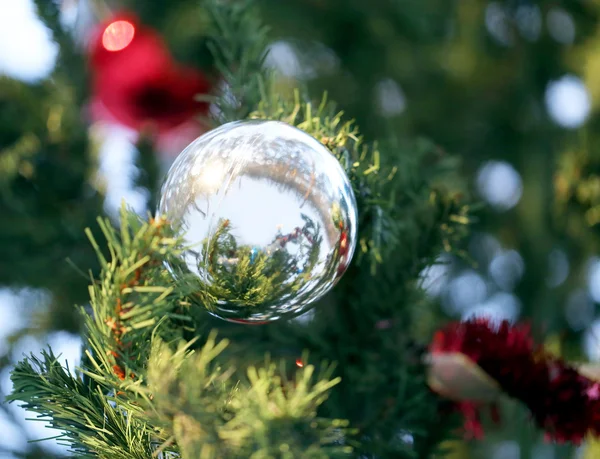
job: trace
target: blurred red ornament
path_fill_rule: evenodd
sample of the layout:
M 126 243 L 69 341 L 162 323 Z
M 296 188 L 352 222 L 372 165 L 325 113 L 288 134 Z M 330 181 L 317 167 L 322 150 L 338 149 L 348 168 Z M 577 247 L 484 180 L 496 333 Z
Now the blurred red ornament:
M 600 389 L 597 381 L 591 379 L 578 369 L 557 358 L 546 353 L 542 347 L 534 344 L 528 326 L 512 325 L 505 321 L 497 323 L 481 318 L 461 323 L 451 323 L 436 333 L 430 347 L 430 388 L 442 395 L 458 401 L 458 407 L 465 414 L 466 428 L 477 438 L 481 432 L 477 417 L 473 413 L 472 395 L 477 392 L 486 395 L 479 400 L 493 399 L 496 384 L 501 391 L 525 404 L 540 427 L 546 431 L 548 438 L 558 442 L 570 442 L 578 444 L 589 434 L 600 436 Z M 466 386 L 471 385 L 477 390 L 463 390 L 461 380 Z
M 163 40 L 156 31 L 141 24 L 134 15 L 120 14 L 100 26 L 91 44 L 90 61 L 93 82 L 92 115 L 94 119 L 115 122 L 141 132 L 163 135 L 172 133 L 174 129 L 187 125 L 185 132 L 190 137 L 190 122 L 197 115 L 207 114 L 208 103 L 196 101 L 196 96 L 210 92 L 211 85 L 203 73 L 197 70 L 181 66 L 174 61 Z M 204 130 L 199 122 L 193 121 L 196 128 L 194 137 L 201 134 Z
M 302 359 L 301 358 L 297 358 L 295 363 L 297 367 L 302 368 L 304 367 L 304 363 Z

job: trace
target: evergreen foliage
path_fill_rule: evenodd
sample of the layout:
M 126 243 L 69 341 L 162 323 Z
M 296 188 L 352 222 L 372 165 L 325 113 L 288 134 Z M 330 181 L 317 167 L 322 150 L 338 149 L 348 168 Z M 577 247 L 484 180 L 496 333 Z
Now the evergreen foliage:
M 123 207 L 118 224 L 105 217 L 103 184 L 97 178 L 97 146 L 81 113 L 89 95 L 85 59 L 60 21 L 58 2 L 36 0 L 37 11 L 61 48 L 57 68 L 49 80 L 30 85 L 0 76 L 0 286 L 45 288 L 52 300 L 40 328 L 82 331 L 84 356 L 78 368 L 64 368 L 51 348 L 25 358 L 12 370 L 13 394 L 6 396 L 61 432 L 60 439 L 75 457 L 126 458 L 409 458 L 453 457 L 457 453 L 455 434 L 459 422 L 450 405 L 427 388 L 424 355 L 430 336 L 444 317 L 437 300 L 423 292 L 422 273 L 439 262 L 440 254 L 452 254 L 460 269 L 474 264 L 464 247 L 474 218 L 467 177 L 483 158 L 501 156 L 515 163 L 532 189 L 521 212 L 510 214 L 501 225 L 489 208 L 478 213 L 480 231 L 501 227 L 499 232 L 521 252 L 528 268 L 516 292 L 537 333 L 565 333 L 560 352 L 580 359 L 579 334 L 566 328 L 561 302 L 582 280 L 572 275 L 556 295 L 546 287 L 545 259 L 557 240 L 568 250 L 574 272 L 582 273 L 589 255 L 599 248 L 600 203 L 594 134 L 576 141 L 546 120 L 540 101 L 546 84 L 575 66 L 560 57 L 562 50 L 543 32 L 539 41 L 520 39 L 517 21 L 509 29 L 514 44 L 499 46 L 483 36 L 485 4 L 431 0 L 419 2 L 376 1 L 246 0 L 118 1 L 165 35 L 177 59 L 216 71 L 222 84 L 208 99 L 215 109 L 207 123 L 213 126 L 240 119 L 268 119 L 288 122 L 321 141 L 338 159 L 351 180 L 359 207 L 359 241 L 355 258 L 338 286 L 317 304 L 308 322 L 294 320 L 253 327 L 222 322 L 209 315 L 211 302 L 241 288 L 249 305 L 276 294 L 280 278 L 255 275 L 266 260 L 254 259 L 249 247 L 238 271 L 212 291 L 198 290 L 196 279 L 173 278 L 165 266 L 177 266 L 183 246 L 160 215 L 143 219 Z M 280 37 L 322 43 L 339 57 L 338 67 L 302 82 L 279 74 L 266 66 L 268 44 Z M 545 15 L 559 4 L 577 22 L 579 52 L 589 56 L 600 11 L 595 2 L 540 2 L 539 9 Z M 411 116 L 383 116 L 374 101 L 379 83 L 396 79 L 411 97 Z M 150 139 L 140 139 L 137 185 L 148 188 L 150 209 L 156 205 L 160 173 Z M 521 412 L 508 405 L 509 412 L 521 422 L 492 438 L 518 438 L 523 458 L 531 457 L 538 434 L 522 427 Z M 298 45 L 315 69 L 329 68 L 318 46 Z M 35 445 L 21 457 L 51 457 Z M 516 15 L 518 4 L 509 0 L 497 3 Z M 472 450 L 477 453 L 490 457 L 484 442 Z M 227 246 L 227 223 L 221 222 L 221 240 Z M 558 146 L 571 142 L 577 146 L 559 154 Z M 556 448 L 566 458 L 570 449 Z M 462 153 L 463 161 L 447 151 Z

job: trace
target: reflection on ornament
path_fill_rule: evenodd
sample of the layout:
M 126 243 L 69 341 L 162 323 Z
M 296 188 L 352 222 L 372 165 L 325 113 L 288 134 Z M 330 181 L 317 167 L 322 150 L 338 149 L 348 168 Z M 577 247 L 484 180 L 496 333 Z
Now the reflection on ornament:
M 340 248 L 340 252 L 341 252 L 343 256 L 347 251 L 348 245 L 348 240 L 346 232 L 342 231 L 340 235 L 340 240 L 339 244 Z
M 304 367 L 304 363 L 302 359 L 301 358 L 297 358 L 295 363 L 297 367 L 302 368 Z
M 257 253 L 258 253 L 258 249 L 255 247 L 251 249 L 250 254 L 250 263 L 253 263 Z
M 120 51 L 127 47 L 133 40 L 135 33 L 135 27 L 131 22 L 123 20 L 119 20 L 109 24 L 104 31 L 102 38 L 103 47 L 108 51 L 114 51 L 112 52 Z
M 223 183 L 227 173 L 225 166 L 222 161 L 216 160 L 204 164 L 197 162 L 192 171 L 192 175 L 198 175 L 196 182 L 197 192 L 208 193 L 216 192 Z
M 338 161 L 321 143 L 302 131 L 284 123 L 271 121 L 247 121 L 227 124 L 198 138 L 175 161 L 164 183 L 158 211 L 169 220 L 190 248 L 185 251 L 177 264 L 169 266 L 176 277 L 192 279 L 199 284 L 194 298 L 216 316 L 234 321 L 263 322 L 300 314 L 331 289 L 343 274 L 352 257 L 356 243 L 357 215 L 355 199 L 348 179 Z

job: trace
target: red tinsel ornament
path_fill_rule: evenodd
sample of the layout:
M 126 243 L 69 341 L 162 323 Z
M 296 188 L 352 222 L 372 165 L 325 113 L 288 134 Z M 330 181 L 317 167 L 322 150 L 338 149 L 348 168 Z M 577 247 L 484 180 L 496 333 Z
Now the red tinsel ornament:
M 182 66 L 175 62 L 161 37 L 152 29 L 141 24 L 134 15 L 125 13 L 113 16 L 108 22 L 101 25 L 91 43 L 90 54 L 90 63 L 93 83 L 92 114 L 95 119 L 114 121 L 137 131 L 150 130 L 156 133 L 163 134 L 189 121 L 196 115 L 207 113 L 208 103 L 196 101 L 196 95 L 208 93 L 211 88 L 209 81 L 200 71 Z
M 495 382 L 505 394 L 519 400 L 527 406 L 536 422 L 547 432 L 547 437 L 558 442 L 570 442 L 578 444 L 589 434 L 600 435 L 600 384 L 563 361 L 547 354 L 542 347 L 534 344 L 529 327 L 521 325 L 514 326 L 505 321 L 496 324 L 486 319 L 480 318 L 460 323 L 452 323 L 436 333 L 430 347 L 431 370 L 430 383 L 432 389 L 445 395 L 439 382 L 447 378 L 447 374 L 436 374 L 441 367 L 446 373 L 448 367 L 436 366 L 438 361 L 449 360 L 445 356 L 465 356 L 467 361 L 454 358 L 458 364 L 451 368 L 456 372 L 477 375 L 481 369 L 487 376 L 476 376 L 477 383 L 488 390 Z M 477 416 L 473 415 L 474 406 L 467 393 L 458 395 L 458 406 L 465 415 L 467 429 L 476 436 L 482 432 Z M 486 379 L 489 375 L 492 385 Z

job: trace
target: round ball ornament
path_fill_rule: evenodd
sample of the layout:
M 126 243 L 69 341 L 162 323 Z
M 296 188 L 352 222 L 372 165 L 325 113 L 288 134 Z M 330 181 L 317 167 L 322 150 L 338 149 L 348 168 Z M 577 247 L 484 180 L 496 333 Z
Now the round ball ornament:
M 226 124 L 199 137 L 178 156 L 168 173 L 162 188 L 158 212 L 164 215 L 184 241 L 186 247 L 181 256 L 170 268 L 174 276 L 194 281 L 194 297 L 214 315 L 233 322 L 258 324 L 301 314 L 335 285 L 352 259 L 356 243 L 357 223 L 356 201 L 349 180 L 337 159 L 318 141 L 304 132 L 283 122 L 271 121 L 244 121 Z

